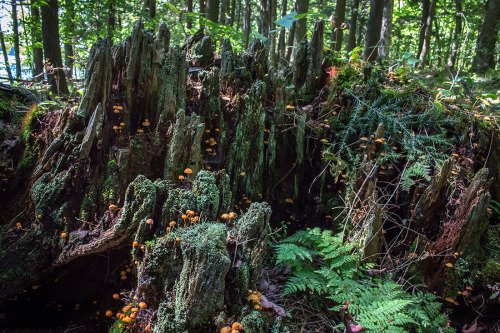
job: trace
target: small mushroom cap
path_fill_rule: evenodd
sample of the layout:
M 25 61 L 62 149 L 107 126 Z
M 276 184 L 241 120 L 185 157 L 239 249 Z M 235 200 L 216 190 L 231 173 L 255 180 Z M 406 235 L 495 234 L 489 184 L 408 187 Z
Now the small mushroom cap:
M 116 130 L 118 129 L 118 126 L 113 126 L 113 129 Z
M 146 224 L 153 224 L 153 219 L 147 219 L 146 222 Z
M 221 333 L 231 333 L 232 331 L 231 327 L 227 326 L 225 327 L 223 327 L 220 332 Z
M 184 171 L 184 173 L 188 174 L 192 174 L 193 172 L 190 168 L 186 168 Z
M 119 299 L 120 295 L 119 297 L 119 294 L 114 294 L 113 297 L 115 299 Z
M 147 304 L 144 302 L 140 302 L 139 305 L 140 308 L 147 308 Z
M 134 241 L 132 245 L 133 246 L 137 246 L 140 244 L 136 241 Z
M 238 322 L 236 322 L 232 324 L 232 329 L 235 330 L 243 330 L 243 326 Z
M 110 310 L 107 310 L 105 314 L 106 316 L 111 317 L 113 314 L 114 313 Z

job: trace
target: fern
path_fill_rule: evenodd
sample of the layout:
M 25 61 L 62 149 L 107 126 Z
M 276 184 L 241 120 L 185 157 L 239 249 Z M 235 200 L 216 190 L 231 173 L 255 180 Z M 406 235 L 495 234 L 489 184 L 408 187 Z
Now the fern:
M 428 181 L 431 179 L 430 172 L 430 166 L 421 161 L 418 161 L 406 169 L 402 176 L 401 181 L 402 191 L 410 191 L 411 186 L 415 184 L 416 180 L 414 180 L 415 177 L 424 179 Z
M 330 232 L 316 228 L 298 232 L 285 239 L 276 246 L 277 254 L 277 263 L 285 263 L 293 269 L 285 287 L 284 294 L 288 294 L 308 291 L 314 293 L 318 297 L 333 301 L 336 305 L 329 309 L 338 312 L 341 305 L 350 302 L 350 311 L 357 323 L 373 332 L 405 332 L 408 327 L 412 327 L 418 332 L 437 332 L 446 322 L 446 318 L 439 314 L 439 304 L 435 295 L 419 292 L 412 295 L 402 291 L 402 286 L 389 279 L 374 278 L 365 274 L 368 267 L 360 264 L 360 255 L 355 250 L 357 244 L 344 244 L 340 234 L 334 235 Z M 422 177 L 427 177 L 429 169 L 421 165 L 414 168 L 410 175 Z

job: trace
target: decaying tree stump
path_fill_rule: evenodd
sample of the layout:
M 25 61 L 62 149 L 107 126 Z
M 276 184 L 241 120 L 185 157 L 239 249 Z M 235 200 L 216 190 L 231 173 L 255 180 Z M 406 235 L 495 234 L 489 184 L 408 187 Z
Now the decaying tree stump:
M 170 45 L 170 33 L 163 23 L 155 36 L 139 23 L 125 40 L 115 45 L 108 39 L 99 39 L 91 50 L 86 71 L 85 91 L 79 108 L 64 108 L 55 127 L 44 129 L 49 139 L 33 172 L 29 191 L 30 203 L 21 214 L 4 227 L 0 237 L 0 267 L 4 273 L 0 278 L 0 303 L 36 281 L 78 260 L 113 251 L 130 252 L 132 262 L 137 261 L 137 289 L 131 292 L 139 300 L 147 302 L 153 312 L 140 324 L 149 324 L 158 332 L 207 332 L 230 322 L 229 317 L 236 314 L 243 323 L 247 315 L 257 316 L 263 333 L 272 322 L 273 316 L 253 313 L 246 300 L 260 273 L 267 246 L 267 231 L 271 210 L 268 204 L 249 202 L 285 197 L 299 198 L 304 195 L 300 186 L 308 181 L 299 175 L 309 162 L 304 157 L 309 148 L 305 133 L 307 112 L 298 108 L 285 112 L 285 106 L 293 103 L 293 99 L 283 91 L 285 83 L 272 79 L 267 72 L 266 50 L 261 40 L 255 40 L 241 57 L 234 54 L 229 40 L 224 41 L 221 68 L 214 66 L 214 49 L 211 37 L 204 37 L 195 50 L 199 55 L 193 63 L 186 60 L 186 49 Z M 315 60 L 301 81 L 311 93 L 311 82 L 319 82 L 322 54 L 322 22 L 312 38 L 306 58 Z M 220 216 L 233 210 L 243 216 L 223 221 Z M 287 121 L 294 123 L 296 118 L 298 126 L 284 131 L 281 125 Z M 292 179 L 292 186 L 276 186 L 279 180 Z M 197 216 L 195 220 L 183 218 L 190 210 Z M 25 220 L 19 229 L 15 224 L 21 219 Z M 272 105 L 266 101 L 276 97 Z

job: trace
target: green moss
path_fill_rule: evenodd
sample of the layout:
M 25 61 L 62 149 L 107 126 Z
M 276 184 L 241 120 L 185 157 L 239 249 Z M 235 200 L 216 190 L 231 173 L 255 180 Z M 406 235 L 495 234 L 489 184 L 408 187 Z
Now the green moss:
M 261 311 L 252 310 L 249 314 L 244 317 L 240 322 L 242 325 L 246 333 L 265 333 L 269 331 L 269 319 L 264 316 Z
M 17 166 L 16 170 L 16 174 L 19 175 L 33 170 L 39 157 L 40 153 L 40 146 L 41 140 L 37 137 L 34 143 L 30 145 L 29 139 L 26 143 L 26 146 L 23 155 L 23 157 Z
M 123 325 L 123 323 L 121 320 L 117 319 L 109 329 L 108 333 L 121 333 L 127 331 L 126 326 L 127 325 Z M 122 327 L 119 327 L 119 326 L 121 323 Z
M 198 174 L 194 183 L 193 192 L 196 196 L 197 206 L 204 214 L 207 220 L 212 220 L 216 219 L 219 206 L 219 197 L 220 195 L 218 187 L 217 187 L 215 178 L 210 172 L 206 170 L 201 170 Z
M 350 88 L 354 85 L 362 83 L 363 76 L 361 70 L 355 67 L 347 65 L 340 68 L 337 73 L 335 77 L 333 78 L 331 83 L 332 89 L 337 90 L 342 90 L 346 88 Z
M 494 259 L 489 259 L 482 270 L 482 277 L 483 283 L 485 286 L 489 285 L 493 285 L 500 282 L 500 262 Z
M 89 221 L 89 218 L 96 207 L 96 202 L 97 194 L 94 186 L 90 186 L 88 191 L 83 199 L 81 204 L 80 207 L 79 215 L 80 219 L 81 219 L 85 221 Z

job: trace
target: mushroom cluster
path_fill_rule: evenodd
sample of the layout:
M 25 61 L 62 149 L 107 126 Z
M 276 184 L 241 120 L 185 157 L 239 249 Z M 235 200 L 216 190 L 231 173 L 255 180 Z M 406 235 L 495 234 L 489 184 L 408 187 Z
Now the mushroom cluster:
M 239 333 L 243 330 L 244 330 L 243 326 L 238 322 L 235 322 L 231 325 L 233 326 L 227 326 L 222 328 L 220 332 L 221 333 Z

